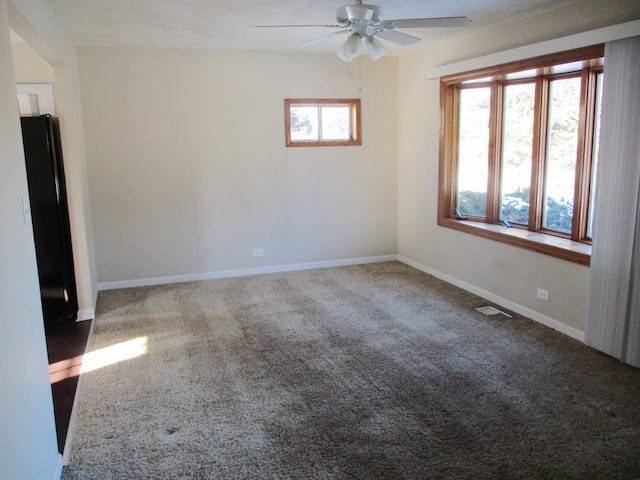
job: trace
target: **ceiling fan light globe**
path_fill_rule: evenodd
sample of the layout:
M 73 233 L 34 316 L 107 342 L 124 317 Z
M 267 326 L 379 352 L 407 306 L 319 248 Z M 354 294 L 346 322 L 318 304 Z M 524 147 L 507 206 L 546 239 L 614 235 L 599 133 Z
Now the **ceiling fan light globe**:
M 345 56 L 341 49 L 340 48 L 337 52 L 337 56 L 342 60 L 346 62 L 351 62 L 352 58 Z
M 356 57 L 360 55 L 362 50 L 362 37 L 358 34 L 353 34 L 348 37 L 343 46 L 345 54 L 349 56 Z
M 379 40 L 372 36 L 367 38 L 365 42 L 367 46 L 368 52 L 374 62 L 383 56 L 387 49 L 385 45 Z
M 362 37 L 358 34 L 351 34 L 347 39 L 342 45 L 337 53 L 338 57 L 345 61 L 349 62 L 353 59 L 361 55 L 362 51 Z

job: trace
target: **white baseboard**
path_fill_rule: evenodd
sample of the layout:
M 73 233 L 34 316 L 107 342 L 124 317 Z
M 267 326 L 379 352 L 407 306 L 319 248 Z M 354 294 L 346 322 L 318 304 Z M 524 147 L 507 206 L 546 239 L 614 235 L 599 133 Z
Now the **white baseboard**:
M 95 310 L 92 308 L 88 309 L 82 309 L 78 311 L 77 316 L 77 320 L 75 321 L 80 321 L 91 320 L 95 318 Z
M 387 255 L 291 264 L 252 268 L 159 277 L 119 281 L 103 282 L 98 284 L 98 291 L 185 282 L 229 278 L 243 276 L 304 270 L 344 266 L 391 261 L 399 261 L 492 302 L 569 336 L 584 343 L 585 336 L 584 332 L 534 310 L 506 299 L 488 291 L 400 255 L 392 254 Z M 93 310 L 82 310 L 88 313 L 94 314 Z
M 398 260 L 398 256 L 394 254 L 388 255 L 355 258 L 324 261 L 301 263 L 242 269 L 211 272 L 139 279 L 119 281 L 102 282 L 98 283 L 98 291 L 156 285 L 228 278 L 243 276 L 304 270 L 336 267 L 371 263 L 375 263 Z
M 56 468 L 53 476 L 53 480 L 60 480 L 62 475 L 63 465 L 62 455 L 58 454 L 58 456 Z
M 397 256 L 399 261 L 442 280 L 483 298 L 487 300 L 533 320 L 555 330 L 584 343 L 585 339 L 585 332 L 570 326 L 556 319 L 549 317 L 534 310 L 506 299 L 488 291 L 439 271 L 426 266 L 401 255 Z

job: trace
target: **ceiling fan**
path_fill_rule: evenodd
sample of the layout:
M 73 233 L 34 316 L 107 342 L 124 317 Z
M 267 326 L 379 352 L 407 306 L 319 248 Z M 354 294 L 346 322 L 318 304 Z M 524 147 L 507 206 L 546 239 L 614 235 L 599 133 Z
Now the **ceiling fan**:
M 363 4 L 361 0 L 357 0 L 355 4 L 339 7 L 336 11 L 336 24 L 316 25 L 301 24 L 297 25 L 261 25 L 257 27 L 270 28 L 297 27 L 324 27 L 341 29 L 302 44 L 302 46 L 310 45 L 338 35 L 346 33 L 348 36 L 337 52 L 339 58 L 348 62 L 361 55 L 363 46 L 366 45 L 368 52 L 374 61 L 383 56 L 387 48 L 378 38 L 386 40 L 404 46 L 415 44 L 422 39 L 397 30 L 403 28 L 463 27 L 470 25 L 470 20 L 466 17 L 450 17 L 382 20 L 383 12 L 382 7 L 375 5 Z

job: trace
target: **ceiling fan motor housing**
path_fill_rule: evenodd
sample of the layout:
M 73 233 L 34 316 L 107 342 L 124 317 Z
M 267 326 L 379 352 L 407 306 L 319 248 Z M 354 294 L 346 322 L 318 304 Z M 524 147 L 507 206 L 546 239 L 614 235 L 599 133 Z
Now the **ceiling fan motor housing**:
M 376 5 L 358 4 L 339 7 L 336 11 L 336 19 L 338 24 L 346 26 L 353 23 L 360 24 L 376 24 L 381 21 L 383 12 L 381 7 Z

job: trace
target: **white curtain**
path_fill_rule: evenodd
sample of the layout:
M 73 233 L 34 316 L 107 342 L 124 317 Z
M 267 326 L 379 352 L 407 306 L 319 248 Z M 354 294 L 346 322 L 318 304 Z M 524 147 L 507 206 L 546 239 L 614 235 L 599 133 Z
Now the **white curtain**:
M 632 365 L 640 367 L 640 112 L 640 36 L 607 43 L 605 47 L 605 65 L 599 160 L 597 179 L 593 243 L 590 276 L 591 286 L 586 335 L 587 344 Z

